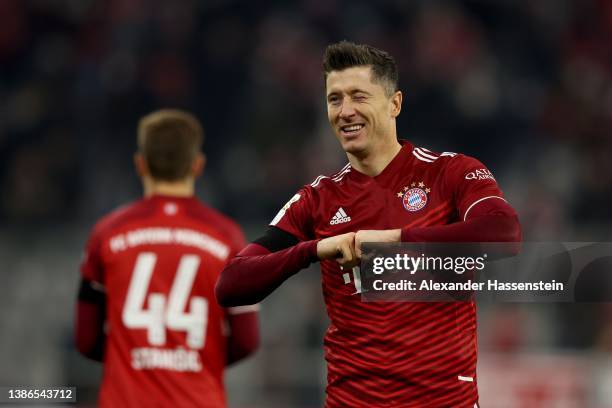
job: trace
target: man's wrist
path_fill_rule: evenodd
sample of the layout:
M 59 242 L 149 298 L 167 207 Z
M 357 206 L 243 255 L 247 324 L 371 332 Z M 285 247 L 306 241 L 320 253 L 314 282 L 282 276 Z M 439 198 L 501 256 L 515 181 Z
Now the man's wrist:
M 413 242 L 415 241 L 413 235 L 411 231 L 411 228 L 405 227 L 401 229 L 400 230 L 400 242 Z
M 318 252 L 318 245 L 321 240 L 322 239 L 316 239 L 314 240 L 308 241 L 308 251 L 309 257 L 312 263 L 320 261 L 320 258 Z
M 389 230 L 390 240 L 390 242 L 402 242 L 402 229 L 392 229 L 394 230 Z

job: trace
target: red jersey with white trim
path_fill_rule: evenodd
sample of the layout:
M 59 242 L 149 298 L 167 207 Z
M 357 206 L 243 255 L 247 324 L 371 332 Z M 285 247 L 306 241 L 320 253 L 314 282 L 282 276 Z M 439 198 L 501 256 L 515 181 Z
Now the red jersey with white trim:
M 105 291 L 107 335 L 104 353 L 104 371 L 99 400 L 101 407 L 225 407 L 226 403 L 222 376 L 226 358 L 225 316 L 232 311 L 219 307 L 214 297 L 214 285 L 226 262 L 246 244 L 239 227 L 231 220 L 193 198 L 153 196 L 117 210 L 97 223 L 90 237 L 81 271 L 84 278 Z
M 383 302 L 361 302 L 359 282 L 353 274 L 341 270 L 334 260 L 321 261 L 323 292 L 330 321 L 324 342 L 328 373 L 326 407 L 338 407 L 473 408 L 478 401 L 476 373 L 477 336 L 475 304 L 470 302 L 439 303 Z M 302 188 L 281 210 L 271 223 L 302 240 L 328 237 L 362 229 L 395 229 L 410 226 L 418 227 L 443 225 L 463 220 L 475 204 L 484 199 L 504 199 L 490 171 L 476 159 L 456 153 L 435 153 L 404 142 L 401 151 L 377 177 L 366 176 L 348 165 L 331 177 L 320 176 L 313 183 Z

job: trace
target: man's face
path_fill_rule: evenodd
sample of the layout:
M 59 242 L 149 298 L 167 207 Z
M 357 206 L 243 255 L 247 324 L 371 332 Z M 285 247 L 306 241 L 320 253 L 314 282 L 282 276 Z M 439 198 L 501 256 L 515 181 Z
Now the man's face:
M 371 81 L 371 68 L 367 66 L 358 66 L 339 71 L 333 71 L 328 74 L 326 82 L 328 119 L 332 128 L 345 151 L 357 155 L 370 152 L 375 143 L 384 142 L 385 138 L 396 139 L 394 121 L 398 114 L 401 106 L 401 93 L 397 92 L 389 98 L 382 85 Z

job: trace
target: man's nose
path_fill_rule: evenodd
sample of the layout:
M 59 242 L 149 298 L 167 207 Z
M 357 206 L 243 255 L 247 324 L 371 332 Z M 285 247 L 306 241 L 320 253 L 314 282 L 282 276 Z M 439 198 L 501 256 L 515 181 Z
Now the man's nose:
M 356 113 L 352 102 L 347 98 L 343 102 L 340 108 L 339 117 L 344 119 L 345 118 L 349 118 L 355 115 Z

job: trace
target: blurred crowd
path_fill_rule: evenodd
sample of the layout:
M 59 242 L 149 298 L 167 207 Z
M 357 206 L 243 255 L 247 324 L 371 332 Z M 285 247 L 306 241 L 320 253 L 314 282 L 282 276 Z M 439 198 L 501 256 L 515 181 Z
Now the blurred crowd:
M 511 203 L 519 210 L 526 241 L 595 241 L 612 239 L 612 2 L 605 0 L 513 0 L 415 1 L 303 0 L 298 2 L 229 0 L 196 1 L 132 0 L 4 0 L 0 2 L 0 192 L 0 253 L 4 254 L 1 276 L 24 274 L 40 284 L 51 274 L 74 286 L 80 248 L 88 229 L 98 217 L 124 202 L 140 197 L 140 186 L 132 167 L 137 119 L 159 107 L 180 107 L 194 112 L 204 123 L 208 162 L 205 176 L 198 186 L 200 197 L 244 224 L 253 239 L 294 191 L 320 174 L 336 172 L 347 160 L 327 125 L 321 59 L 325 45 L 343 39 L 367 43 L 389 51 L 397 60 L 405 103 L 397 126 L 400 137 L 435 151 L 456 151 L 478 157 L 493 171 Z M 582 319 L 584 335 L 573 338 L 572 324 L 585 313 L 555 310 L 500 310 L 492 320 L 490 344 L 499 349 L 516 348 L 534 341 L 555 346 L 612 348 L 612 322 L 607 311 L 596 307 L 591 319 Z M 304 351 L 302 363 L 321 360 L 306 353 L 320 353 L 320 335 L 325 325 L 316 274 L 274 296 L 270 304 L 297 301 L 304 316 L 290 316 L 269 308 L 266 333 L 280 333 L 299 321 L 292 337 L 278 345 L 269 334 L 268 345 L 282 351 L 287 341 Z M 532 321 L 538 340 L 519 338 L 509 328 Z M 5 286 L 3 302 L 41 306 Z M 70 308 L 73 287 L 59 286 L 54 300 Z M 308 400 L 321 384 L 305 382 L 302 401 L 316 405 L 320 399 Z M 57 317 L 68 345 L 71 314 Z M 50 272 L 48 260 L 59 258 L 68 271 Z M 21 323 L 3 317 L 0 321 L 5 331 Z M 274 381 L 290 381 L 293 377 L 281 368 Z M 292 352 L 261 357 L 286 362 Z M 56 234 L 71 235 L 62 245 L 55 240 Z M 28 256 L 34 241 L 40 258 Z
M 118 203 L 137 197 L 139 187 L 130 164 L 137 118 L 158 107 L 177 106 L 194 111 L 205 122 L 209 168 L 201 193 L 204 198 L 243 221 L 266 220 L 293 191 L 322 172 L 334 172 L 345 160 L 327 127 L 320 62 L 325 45 L 344 38 L 385 48 L 397 58 L 406 103 L 398 124 L 401 137 L 436 150 L 461 151 L 481 158 L 498 176 L 523 216 L 527 235 L 537 237 L 580 234 L 586 222 L 596 226 L 610 219 L 608 208 L 612 186 L 612 62 L 612 3 L 604 0 L 470 1 L 392 1 L 372 2 L 329 0 L 302 1 L 288 6 L 285 2 L 121 0 L 98 1 L 92 0 L 4 0 L 0 5 L 0 183 L 3 192 L 0 213 L 4 222 L 89 222 Z

